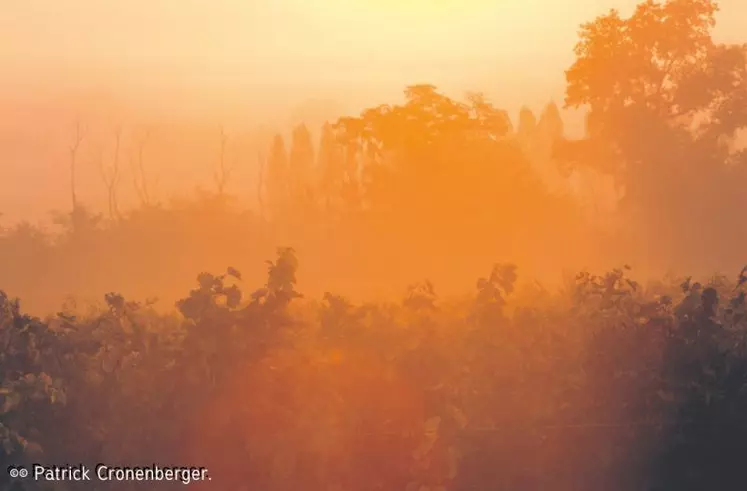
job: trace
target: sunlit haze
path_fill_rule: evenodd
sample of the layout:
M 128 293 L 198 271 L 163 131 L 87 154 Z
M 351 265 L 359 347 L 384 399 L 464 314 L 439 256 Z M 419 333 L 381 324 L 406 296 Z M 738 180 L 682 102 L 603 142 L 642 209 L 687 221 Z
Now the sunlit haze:
M 515 1 L 468 0 L 399 1 L 203 0 L 104 0 L 5 0 L 0 6 L 0 62 L 3 68 L 0 96 L 0 203 L 1 223 L 7 227 L 21 220 L 49 223 L 50 212 L 70 209 L 70 151 L 76 122 L 85 128 L 85 138 L 76 157 L 76 192 L 82 203 L 107 216 L 106 167 L 121 161 L 117 185 L 117 208 L 127 212 L 139 202 L 131 170 L 139 144 L 148 167 L 154 199 L 163 203 L 174 197 L 190 197 L 196 187 L 212 189 L 220 153 L 221 127 L 227 143 L 225 158 L 232 170 L 225 190 L 245 206 L 257 208 L 260 173 L 258 155 L 266 155 L 272 134 L 278 132 L 289 142 L 293 126 L 305 122 L 316 141 L 322 124 L 382 104 L 402 103 L 406 85 L 429 84 L 450 97 L 461 98 L 468 92 L 481 91 L 517 125 L 522 106 L 539 114 L 550 101 L 560 105 L 566 137 L 583 135 L 584 111 L 562 109 L 566 90 L 565 71 L 573 64 L 580 25 L 617 7 L 623 16 L 632 14 L 635 0 Z M 747 7 L 737 0 L 722 1 L 714 36 L 717 41 L 743 42 Z M 610 180 L 590 185 L 594 213 L 613 205 L 617 197 Z M 544 162 L 534 169 L 539 178 L 564 192 L 579 186 L 558 176 L 555 166 Z M 577 248 L 573 234 L 566 232 L 569 249 L 557 249 L 576 256 L 577 263 L 557 265 L 559 269 L 587 264 L 592 258 Z M 541 250 L 540 243 L 524 247 L 514 240 L 519 255 Z M 533 271 L 542 271 L 554 260 L 542 253 Z M 117 127 L 124 131 L 115 160 Z M 146 129 L 150 132 L 147 148 L 138 139 Z M 526 197 L 539 214 L 544 206 Z M 489 232 L 499 241 L 500 231 Z M 370 277 L 356 280 L 369 285 Z M 597 219 L 612 225 L 612 219 Z
M 747 0 L 653 0 L 0 0 L 0 462 L 0 491 L 176 490 L 205 491 L 746 491 L 747 470 Z
M 8 218 L 38 218 L 62 203 L 64 191 L 56 188 L 71 121 L 80 113 L 113 126 L 120 121 L 165 119 L 175 125 L 186 122 L 204 125 L 281 126 L 294 119 L 318 121 L 357 111 L 367 105 L 400 100 L 404 85 L 428 82 L 457 97 L 467 90 L 481 90 L 515 117 L 522 104 L 538 109 L 551 100 L 562 101 L 564 86 L 563 70 L 571 64 L 579 24 L 614 7 L 629 14 L 635 0 L 573 0 L 569 2 L 481 0 L 354 1 L 324 0 L 313 2 L 297 0 L 133 0 L 125 2 L 110 0 L 4 0 L 0 6 L 0 61 L 3 67 L 0 98 L 3 134 L 0 161 L 5 176 L 0 185 L 0 207 Z M 721 2 L 718 35 L 738 40 L 747 19 L 747 7 L 737 0 Z M 42 180 L 46 198 L 22 196 L 19 185 L 32 176 Z M 202 178 L 198 164 L 183 163 L 194 168 L 177 174 L 188 189 Z M 571 114 L 567 126 L 570 133 L 581 131 L 581 117 Z M 96 180 L 88 169 L 81 169 L 81 179 Z

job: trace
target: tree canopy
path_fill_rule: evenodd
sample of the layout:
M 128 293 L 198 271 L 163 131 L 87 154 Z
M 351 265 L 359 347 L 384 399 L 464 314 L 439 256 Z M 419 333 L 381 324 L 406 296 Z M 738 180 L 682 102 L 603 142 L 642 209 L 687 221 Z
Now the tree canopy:
M 742 227 L 730 226 L 725 221 L 730 209 L 747 206 L 743 185 L 747 176 L 747 153 L 737 150 L 733 144 L 739 130 L 747 127 L 747 48 L 743 45 L 719 44 L 712 37 L 717 5 L 709 0 L 670 0 L 665 2 L 646 1 L 640 4 L 629 18 L 623 18 L 615 9 L 582 26 L 575 50 L 576 60 L 567 72 L 566 104 L 570 107 L 584 107 L 587 111 L 587 135 L 584 140 L 558 145 L 557 154 L 561 159 L 580 165 L 590 165 L 614 177 L 625 195 L 621 204 L 632 218 L 631 227 L 643 226 L 648 238 L 656 237 L 669 247 L 682 242 L 683 222 L 690 222 L 707 237 L 719 230 L 736 241 L 744 238 Z M 708 253 L 708 245 L 691 243 L 699 254 Z

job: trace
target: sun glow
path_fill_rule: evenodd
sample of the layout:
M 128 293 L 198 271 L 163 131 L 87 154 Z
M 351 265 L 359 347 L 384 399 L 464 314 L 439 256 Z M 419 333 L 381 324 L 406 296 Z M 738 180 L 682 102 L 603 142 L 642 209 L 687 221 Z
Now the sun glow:
M 478 3 L 486 3 L 481 0 L 469 2 L 449 0 L 360 0 L 356 2 L 345 2 L 341 0 L 329 0 L 331 4 L 334 4 L 334 8 L 346 8 L 382 15 L 395 16 L 400 15 L 430 17 L 437 15 L 453 14 L 457 12 L 466 10 Z

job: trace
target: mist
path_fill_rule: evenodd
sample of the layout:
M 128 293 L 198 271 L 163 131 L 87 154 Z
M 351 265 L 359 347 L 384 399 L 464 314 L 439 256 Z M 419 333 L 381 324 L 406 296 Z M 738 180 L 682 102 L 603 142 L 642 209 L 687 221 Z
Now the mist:
M 0 477 L 0 491 L 38 488 L 22 473 L 35 466 L 137 466 L 154 489 L 171 489 L 188 473 L 197 489 L 463 491 L 479 489 L 578 491 L 745 490 L 747 337 L 745 244 L 747 240 L 747 7 L 737 0 L 595 1 L 550 2 L 382 0 L 175 1 L 9 0 L 0 5 L 0 355 L 0 442 L 8 472 Z M 176 479 L 157 477 L 155 467 L 176 469 Z M 130 488 L 98 477 L 98 489 Z

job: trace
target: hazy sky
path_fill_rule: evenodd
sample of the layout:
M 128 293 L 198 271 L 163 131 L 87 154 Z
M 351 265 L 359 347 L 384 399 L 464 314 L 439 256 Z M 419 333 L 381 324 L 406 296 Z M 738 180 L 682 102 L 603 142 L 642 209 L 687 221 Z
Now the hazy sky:
M 294 107 L 310 99 L 331 100 L 350 110 L 398 98 L 406 84 L 429 82 L 455 95 L 467 90 L 484 90 L 497 104 L 515 112 L 523 103 L 537 108 L 552 98 L 562 100 L 564 71 L 572 61 L 578 26 L 613 7 L 629 13 L 637 2 L 633 0 L 313 0 L 0 0 L 0 109 L 6 120 L 0 123 L 0 165 L 9 177 L 0 187 L 22 199 L 17 182 L 10 185 L 10 178 L 21 179 L 29 168 L 37 175 L 42 164 L 33 160 L 63 158 L 65 147 L 50 136 L 75 112 L 96 110 L 103 117 L 124 110 L 130 120 L 143 111 L 157 112 L 175 120 L 187 114 L 215 122 L 251 112 L 257 121 L 274 114 L 276 123 L 283 120 Z M 718 34 L 723 39 L 747 41 L 747 1 L 722 0 Z M 18 149 L 50 145 L 49 155 L 25 153 Z M 34 127 L 33 134 L 14 131 L 21 127 Z M 0 208 L 11 206 L 6 199 L 0 199 Z
M 453 87 L 472 82 L 515 90 L 521 87 L 525 99 L 544 98 L 562 89 L 562 69 L 570 63 L 578 25 L 615 6 L 627 14 L 637 1 L 625 0 L 352 0 L 0 0 L 0 55 L 5 73 L 11 72 L 15 81 L 36 86 L 63 81 L 74 84 L 85 81 L 113 79 L 122 84 L 154 86 L 159 90 L 176 84 L 223 90 L 263 93 L 295 89 L 330 92 L 348 86 L 375 91 L 398 89 L 401 85 L 425 79 Z M 747 4 L 741 0 L 722 0 L 720 34 L 738 38 L 747 23 Z M 288 98 L 303 98 L 295 93 Z

